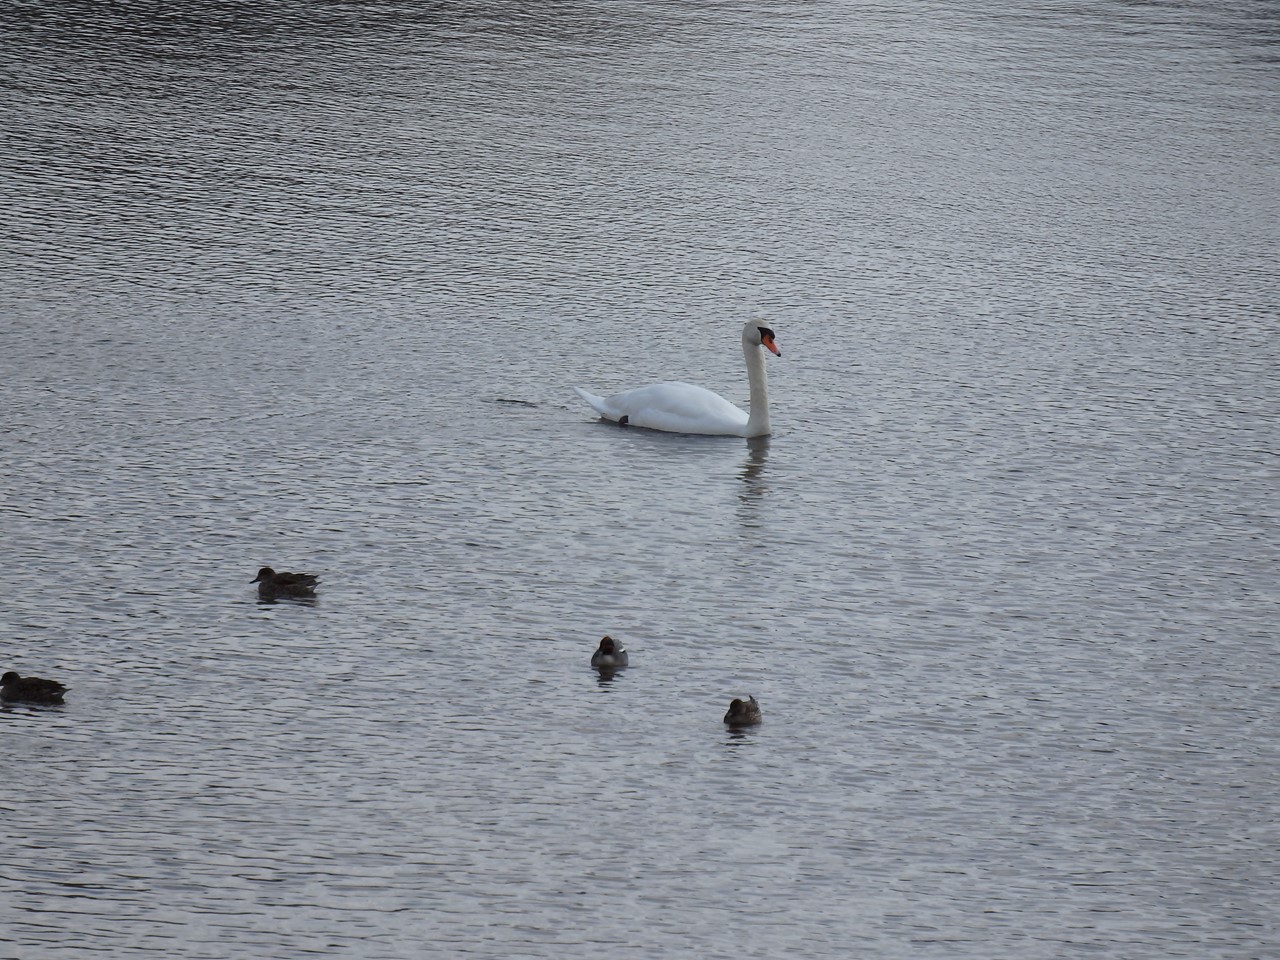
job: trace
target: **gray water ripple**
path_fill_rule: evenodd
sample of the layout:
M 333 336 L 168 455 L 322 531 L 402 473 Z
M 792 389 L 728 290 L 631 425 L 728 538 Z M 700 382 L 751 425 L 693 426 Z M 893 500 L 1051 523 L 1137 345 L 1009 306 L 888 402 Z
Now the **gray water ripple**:
M 1067 8 L 884 10 L 577 3 L 539 14 L 509 6 L 368 4 L 252 13 L 205 2 L 168 13 L 69 6 L 14 10 L 0 73 L 11 108 L 4 146 L 3 398 L 6 669 L 60 678 L 73 688 L 62 708 L 5 707 L 3 914 L 14 950 L 51 956 L 586 956 L 726 956 L 1241 957 L 1272 949 L 1275 684 L 1275 210 L 1270 35 L 1252 3 L 1180 9 L 1109 3 Z M 768 316 L 785 350 L 769 367 L 776 431 L 768 443 L 653 435 L 601 425 L 570 393 L 680 377 L 747 399 L 733 331 L 744 316 Z M 262 563 L 321 573 L 317 602 L 260 604 L 249 580 Z M 605 631 L 625 640 L 633 666 L 603 684 L 587 660 Z M 766 722 L 745 734 L 723 728 L 728 699 L 758 695 Z

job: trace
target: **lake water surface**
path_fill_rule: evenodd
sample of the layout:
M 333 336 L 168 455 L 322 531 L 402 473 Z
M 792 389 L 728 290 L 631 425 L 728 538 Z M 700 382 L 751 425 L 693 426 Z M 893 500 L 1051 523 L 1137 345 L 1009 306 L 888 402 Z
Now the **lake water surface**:
M 806 957 L 1211 959 L 1280 956 L 1277 782 L 1280 687 L 1277 523 L 1280 8 L 1275 3 L 839 2 L 285 3 L 5 3 L 0 65 L 6 107 L 0 149 L 0 536 L 4 544 L 1 666 L 69 684 L 65 706 L 0 709 L 0 955 L 18 958 Z M 774 436 L 764 441 L 660 435 L 601 424 L 573 394 L 682 378 L 746 402 L 738 330 L 749 317 L 768 318 L 783 351 L 769 362 Z M 260 603 L 249 582 L 261 564 L 321 574 L 317 601 Z M 605 632 L 625 642 L 633 666 L 604 681 L 587 662 Z M 729 699 L 753 693 L 765 723 L 735 734 L 720 722 Z

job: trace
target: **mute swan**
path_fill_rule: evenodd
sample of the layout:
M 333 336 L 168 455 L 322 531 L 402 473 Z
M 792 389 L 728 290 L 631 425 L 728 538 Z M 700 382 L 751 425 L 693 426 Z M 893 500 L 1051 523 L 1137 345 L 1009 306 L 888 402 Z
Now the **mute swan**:
M 318 576 L 303 573 L 275 572 L 271 567 L 262 567 L 252 583 L 258 583 L 259 596 L 268 598 L 278 596 L 314 596 L 314 589 L 318 581 Z
M 754 696 L 750 696 L 748 702 L 740 699 L 734 699 L 731 703 L 727 712 L 724 717 L 724 722 L 731 727 L 753 726 L 762 722 L 762 713 Z
M 598 648 L 591 658 L 591 666 L 602 672 L 617 670 L 628 665 L 629 657 L 623 646 L 612 638 L 606 635 L 601 640 Z
M 621 424 L 677 433 L 752 437 L 767 436 L 770 432 L 767 379 L 762 347 L 780 356 L 773 331 L 761 323 L 750 321 L 743 327 L 742 344 L 750 388 L 750 415 L 719 395 L 702 387 L 682 382 L 665 382 L 626 391 L 604 398 L 574 386 L 576 393 L 604 418 Z
M 9 671 L 0 676 L 0 699 L 7 701 L 22 701 L 47 704 L 58 704 L 63 702 L 63 696 L 67 689 L 64 685 L 56 681 L 35 677 L 21 677 L 17 672 Z

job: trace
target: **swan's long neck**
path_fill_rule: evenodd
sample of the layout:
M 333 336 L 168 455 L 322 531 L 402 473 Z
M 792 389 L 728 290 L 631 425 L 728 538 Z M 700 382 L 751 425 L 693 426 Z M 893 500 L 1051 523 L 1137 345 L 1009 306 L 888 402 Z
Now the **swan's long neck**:
M 744 337 L 742 346 L 747 370 L 750 389 L 749 406 L 749 417 L 744 436 L 749 438 L 769 435 L 771 433 L 768 404 L 768 389 L 764 353 L 761 347 L 749 341 Z

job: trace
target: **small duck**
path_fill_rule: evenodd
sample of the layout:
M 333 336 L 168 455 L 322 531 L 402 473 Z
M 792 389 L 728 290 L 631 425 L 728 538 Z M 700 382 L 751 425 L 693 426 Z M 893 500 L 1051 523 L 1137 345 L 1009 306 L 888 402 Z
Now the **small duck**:
M 17 672 L 9 671 L 0 676 L 0 699 L 7 701 L 24 701 L 33 703 L 52 704 L 62 704 L 64 694 L 68 688 L 61 683 L 51 680 L 35 677 L 21 677 Z
M 760 707 L 754 696 L 750 696 L 748 700 L 733 699 L 724 718 L 724 722 L 733 728 L 751 726 L 761 723 L 762 717 Z
M 613 671 L 627 666 L 629 660 L 628 655 L 622 645 L 607 635 L 601 640 L 598 648 L 591 657 L 591 665 L 599 671 Z
M 318 576 L 303 573 L 277 572 L 269 567 L 262 567 L 252 583 L 259 583 L 258 591 L 260 596 L 292 596 L 307 597 L 314 596 L 314 589 L 318 581 Z

